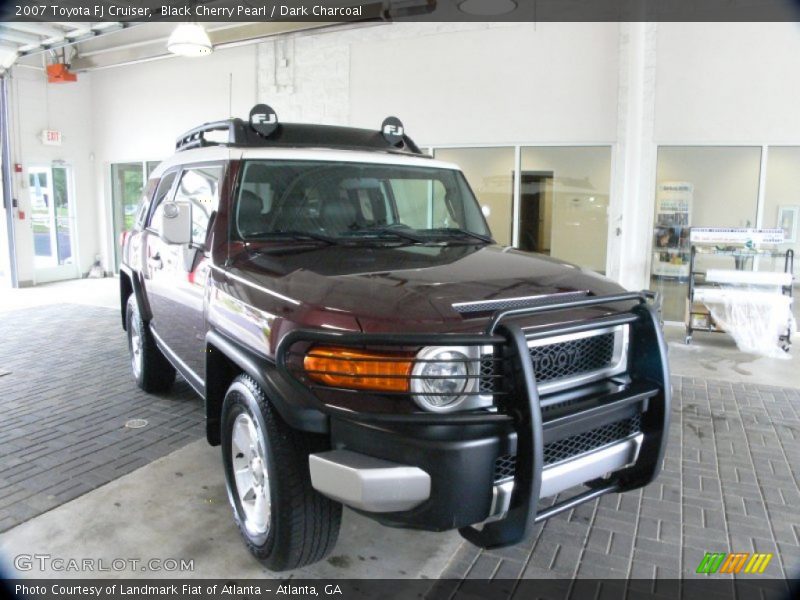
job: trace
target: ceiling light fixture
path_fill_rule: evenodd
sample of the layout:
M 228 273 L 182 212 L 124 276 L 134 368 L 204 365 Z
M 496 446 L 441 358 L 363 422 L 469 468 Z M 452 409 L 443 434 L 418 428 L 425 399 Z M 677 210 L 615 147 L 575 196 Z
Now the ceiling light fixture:
M 517 8 L 517 0 L 464 0 L 458 4 L 459 10 L 470 15 L 481 16 L 497 16 L 509 13 L 513 11 Z
M 172 53 L 182 56 L 194 57 L 208 55 L 213 51 L 213 47 L 206 31 L 203 26 L 197 23 L 182 23 L 177 26 L 170 36 L 167 45 L 167 49 Z

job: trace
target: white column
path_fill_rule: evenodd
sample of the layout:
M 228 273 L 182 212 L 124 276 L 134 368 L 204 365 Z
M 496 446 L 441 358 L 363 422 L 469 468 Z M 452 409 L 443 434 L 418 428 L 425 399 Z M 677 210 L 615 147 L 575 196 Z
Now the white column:
M 654 140 L 656 40 L 657 24 L 644 22 L 620 23 L 619 58 L 619 94 L 616 156 L 612 185 L 612 202 L 609 237 L 609 275 L 628 289 L 636 290 L 648 287 L 655 194 L 656 146 Z

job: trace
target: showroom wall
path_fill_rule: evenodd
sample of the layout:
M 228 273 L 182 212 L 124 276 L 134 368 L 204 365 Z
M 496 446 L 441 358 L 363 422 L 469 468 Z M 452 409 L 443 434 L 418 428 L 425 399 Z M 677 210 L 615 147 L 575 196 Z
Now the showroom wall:
M 350 99 L 350 123 L 364 126 L 380 123 L 386 114 L 400 114 L 413 136 L 425 145 L 516 142 L 571 142 L 610 141 L 616 138 L 618 23 L 538 23 L 470 31 L 367 40 L 354 43 L 351 48 Z
M 528 142 L 612 141 L 616 137 L 618 23 L 541 23 L 531 24 L 391 24 L 297 35 L 290 40 L 269 41 L 259 46 L 258 99 L 270 102 L 283 118 L 373 127 L 391 113 L 400 116 L 413 139 L 423 145 Z
M 711 142 L 764 143 L 800 143 L 800 121 L 797 117 L 797 107 L 800 96 L 800 23 L 658 23 L 655 142 L 663 144 L 707 143 Z

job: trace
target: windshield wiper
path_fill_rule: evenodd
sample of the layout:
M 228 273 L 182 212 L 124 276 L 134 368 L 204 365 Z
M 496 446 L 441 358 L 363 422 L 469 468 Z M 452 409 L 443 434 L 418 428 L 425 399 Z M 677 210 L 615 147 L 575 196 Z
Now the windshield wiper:
M 493 244 L 496 243 L 494 239 L 489 236 L 460 228 L 440 228 L 429 230 L 431 233 L 455 236 L 460 236 L 471 237 L 480 241 Z
M 348 232 L 351 236 L 374 235 L 379 237 L 384 236 L 393 236 L 417 243 L 426 243 L 431 241 L 423 237 L 408 231 L 409 228 L 402 226 L 384 226 L 382 227 L 368 228 L 356 230 Z
M 266 231 L 247 235 L 247 241 L 255 241 L 267 239 L 271 239 L 284 237 L 296 240 L 310 240 L 321 241 L 331 245 L 334 245 L 338 243 L 337 239 L 320 233 L 314 232 L 295 230 L 279 230 L 275 231 Z

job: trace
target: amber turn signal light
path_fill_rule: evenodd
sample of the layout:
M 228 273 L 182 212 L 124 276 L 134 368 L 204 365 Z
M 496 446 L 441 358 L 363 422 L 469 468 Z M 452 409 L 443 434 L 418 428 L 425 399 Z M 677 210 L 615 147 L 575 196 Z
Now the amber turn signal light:
M 413 363 L 413 354 L 405 353 L 389 353 L 373 352 L 340 347 L 324 347 L 318 346 L 311 349 L 304 358 L 303 364 L 307 375 L 310 379 L 328 386 L 353 389 L 396 392 L 409 392 L 409 384 Z

